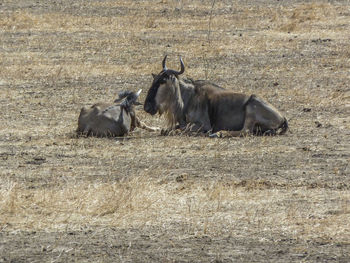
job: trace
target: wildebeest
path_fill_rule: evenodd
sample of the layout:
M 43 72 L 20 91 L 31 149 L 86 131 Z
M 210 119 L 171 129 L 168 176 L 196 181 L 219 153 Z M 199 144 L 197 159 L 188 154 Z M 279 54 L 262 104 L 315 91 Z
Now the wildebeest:
M 146 98 L 144 105 L 144 110 L 152 115 L 156 114 L 157 112 L 161 114 L 165 113 L 169 123 L 168 131 L 176 128 L 183 129 L 188 129 L 188 126 L 193 131 L 209 132 L 214 137 L 221 131 L 229 131 L 229 136 L 241 136 L 249 134 L 266 135 L 284 134 L 288 128 L 288 123 L 285 117 L 274 107 L 260 98 L 254 95 L 247 95 L 233 92 L 222 88 L 208 81 L 187 79 L 186 78 L 180 79 L 179 75 L 183 74 L 185 70 L 184 63 L 180 57 L 181 70 L 177 71 L 166 68 L 166 55 L 162 63 L 163 70 L 158 74 L 153 76 L 153 81 Z
M 79 135 L 103 137 L 107 137 L 124 136 L 138 127 L 151 131 L 158 131 L 158 128 L 150 127 L 141 122 L 137 117 L 135 113 L 134 105 L 141 105 L 137 100 L 141 92 L 140 89 L 137 93 L 125 91 L 119 93 L 119 98 L 112 103 L 99 103 L 95 104 L 89 108 L 85 107 L 82 108 L 79 116 L 78 123 L 77 134 Z

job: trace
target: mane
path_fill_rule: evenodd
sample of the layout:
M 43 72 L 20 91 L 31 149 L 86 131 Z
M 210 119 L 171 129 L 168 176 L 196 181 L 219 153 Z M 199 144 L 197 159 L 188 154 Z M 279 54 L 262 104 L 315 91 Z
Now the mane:
M 163 112 L 170 128 L 174 128 L 178 121 L 180 125 L 186 123 L 185 117 L 185 113 L 192 100 L 196 87 L 196 81 L 190 78 L 178 78 L 179 88 L 179 93 L 174 95 L 176 96 L 171 98 L 172 100 L 167 106 L 167 110 Z
M 182 90 L 186 89 L 189 85 L 193 85 L 193 81 L 190 79 L 185 78 L 181 78 L 181 79 L 177 77 L 179 87 L 174 87 L 173 93 L 171 94 L 162 94 L 163 97 L 164 95 L 164 104 L 166 105 L 163 112 L 160 112 L 161 114 L 164 113 L 164 115 L 167 121 L 169 129 L 170 128 L 174 128 L 178 122 L 180 123 L 184 121 L 185 118 L 184 113 L 184 104 Z

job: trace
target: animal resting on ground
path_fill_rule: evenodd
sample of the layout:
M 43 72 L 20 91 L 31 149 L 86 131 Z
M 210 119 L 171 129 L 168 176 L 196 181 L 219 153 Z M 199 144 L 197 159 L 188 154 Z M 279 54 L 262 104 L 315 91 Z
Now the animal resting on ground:
M 145 129 L 149 131 L 159 131 L 159 129 L 154 127 L 150 127 L 146 125 L 137 118 L 134 105 L 142 105 L 137 100 L 141 92 L 140 89 L 137 93 L 125 91 L 119 93 L 119 98 L 112 103 L 99 103 L 95 104 L 89 108 L 85 107 L 82 108 L 79 116 L 78 123 L 77 134 L 86 136 L 109 137 L 123 136 L 134 130 L 137 127 Z
M 180 56 L 181 71 L 177 71 L 166 68 L 166 55 L 162 63 L 163 70 L 158 74 L 153 76 L 153 82 L 148 92 L 144 105 L 144 110 L 152 115 L 157 113 L 161 114 L 165 113 L 169 123 L 168 131 L 176 129 L 210 133 L 210 137 L 219 137 L 221 131 L 227 131 L 229 136 L 242 136 L 250 134 L 261 135 L 269 135 L 284 134 L 288 129 L 288 123 L 286 119 L 275 107 L 254 95 L 247 95 L 233 92 L 222 88 L 217 85 L 205 80 L 180 79 L 179 75 L 184 74 L 185 68 L 184 64 Z

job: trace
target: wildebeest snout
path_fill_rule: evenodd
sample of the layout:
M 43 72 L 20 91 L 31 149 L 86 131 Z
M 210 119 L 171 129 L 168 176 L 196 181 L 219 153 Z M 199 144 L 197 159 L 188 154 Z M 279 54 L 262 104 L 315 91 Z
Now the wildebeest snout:
M 144 110 L 148 113 L 152 115 L 155 115 L 157 113 L 157 109 L 154 104 L 153 104 L 150 102 L 145 102 L 144 105 Z

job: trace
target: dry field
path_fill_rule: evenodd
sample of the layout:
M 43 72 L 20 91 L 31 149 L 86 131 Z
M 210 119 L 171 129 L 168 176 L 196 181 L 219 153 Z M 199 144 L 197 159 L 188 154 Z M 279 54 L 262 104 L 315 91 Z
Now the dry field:
M 66 0 L 47 1 L 39 0 L 1 0 L 0 5 L 0 182 L 0 262 L 330 262 L 350 262 L 350 1 L 219 1 L 195 0 L 120 1 Z M 195 79 L 209 79 L 228 89 L 261 96 L 281 110 L 289 119 L 291 130 L 284 136 L 209 139 L 205 137 L 165 136 L 138 130 L 126 139 L 76 138 L 74 134 L 80 107 L 100 101 L 112 101 L 120 90 L 143 88 L 142 102 L 151 83 L 151 74 L 161 71 L 161 60 L 165 54 L 169 54 L 168 67 L 179 69 L 178 55 L 182 56 L 186 66 L 186 75 Z M 164 118 L 147 115 L 140 106 L 136 111 L 147 124 L 165 127 Z

